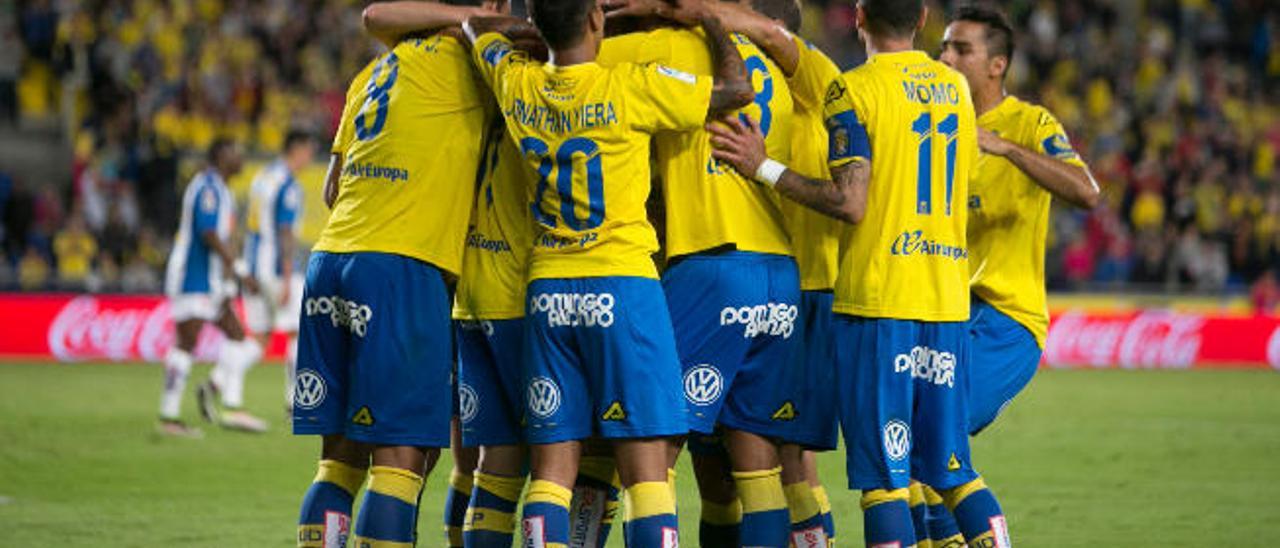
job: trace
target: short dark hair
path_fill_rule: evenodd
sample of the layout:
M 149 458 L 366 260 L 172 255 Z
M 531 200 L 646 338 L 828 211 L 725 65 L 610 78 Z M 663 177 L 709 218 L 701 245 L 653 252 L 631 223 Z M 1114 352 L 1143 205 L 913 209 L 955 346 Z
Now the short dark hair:
M 222 154 L 233 147 L 235 143 L 232 139 L 225 137 L 219 137 L 214 139 L 207 150 L 207 160 L 209 164 L 213 165 L 217 164 Z
M 794 33 L 799 32 L 802 22 L 802 13 L 799 0 L 751 0 L 751 6 L 755 11 L 768 17 L 782 22 L 788 30 Z
M 284 141 L 283 150 L 287 152 L 300 145 L 312 146 L 316 139 L 314 135 L 308 131 L 299 129 L 290 129 L 286 135 Z
M 859 4 L 865 13 L 868 30 L 873 34 L 881 36 L 904 37 L 914 34 L 924 8 L 923 0 L 860 0 Z
M 984 25 L 986 29 L 985 36 L 987 49 L 990 56 L 1003 56 L 1011 61 L 1015 48 L 1015 40 L 1013 28 L 1005 14 L 996 7 L 983 3 L 974 3 L 960 6 L 957 10 L 952 21 L 964 21 Z
M 591 11 L 597 0 L 530 0 L 529 9 L 534 24 L 550 49 L 562 49 L 577 45 L 584 37 L 583 28 Z

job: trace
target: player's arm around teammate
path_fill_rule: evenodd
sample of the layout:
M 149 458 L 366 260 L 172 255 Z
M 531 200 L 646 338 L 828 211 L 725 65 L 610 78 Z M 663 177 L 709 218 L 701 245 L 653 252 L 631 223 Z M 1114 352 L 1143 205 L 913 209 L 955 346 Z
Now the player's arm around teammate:
M 497 95 L 509 129 L 541 176 L 533 212 L 540 225 L 531 267 L 526 335 L 527 432 L 532 446 L 532 483 L 525 499 L 524 532 L 529 542 L 565 543 L 569 489 L 577 472 L 580 440 L 595 432 L 614 441 L 620 476 L 630 502 L 626 528 L 629 544 L 658 546 L 675 540 L 674 504 L 666 483 L 668 437 L 686 431 L 679 399 L 680 383 L 670 324 L 650 257 L 657 240 L 644 219 L 643 199 L 649 194 L 648 142 L 653 132 L 699 128 L 709 112 L 740 107 L 752 98 L 743 67 L 717 20 L 682 10 L 682 21 L 703 23 L 716 59 L 715 81 L 660 66 L 626 65 L 610 69 L 594 63 L 603 34 L 604 16 L 595 0 L 547 0 L 530 5 L 533 19 L 550 49 L 551 64 L 541 65 L 514 51 L 510 40 L 494 32 L 514 29 L 513 22 L 491 18 L 472 18 L 463 26 L 473 43 L 475 62 Z M 572 317 L 590 312 L 589 320 L 564 322 L 563 311 Z M 569 192 L 578 179 L 587 185 L 586 192 Z M 544 184 L 554 171 L 555 187 Z M 543 112 L 562 113 L 546 119 Z M 591 212 L 584 220 L 577 211 Z
M 801 291 L 800 313 L 795 326 L 801 341 L 791 367 L 797 377 L 795 401 L 803 401 L 807 411 L 793 420 L 796 443 L 782 446 L 783 480 L 792 517 L 792 533 L 795 545 L 826 541 L 834 544 L 836 535 L 829 499 L 818 475 L 816 453 L 837 447 L 838 428 L 834 352 L 830 331 L 838 233 L 842 230 L 837 221 L 790 200 L 783 200 L 783 209 L 800 273 Z M 788 0 L 754 0 L 751 6 L 730 2 L 717 3 L 717 12 L 730 30 L 744 34 L 768 53 L 786 77 L 794 105 L 790 168 L 803 175 L 821 179 L 832 178 L 826 162 L 828 132 L 823 120 L 823 107 L 828 84 L 840 76 L 840 69 L 820 50 L 792 33 L 798 33 L 801 23 L 800 2 Z
M 871 174 L 871 165 L 860 157 L 848 163 L 831 168 L 832 180 L 806 177 L 769 158 L 765 151 L 764 138 L 758 121 L 748 117 L 744 121 L 734 118 L 722 119 L 724 126 L 709 123 L 708 128 L 714 135 L 712 141 L 716 147 L 715 158 L 729 163 L 740 172 L 776 189 L 784 196 L 821 213 L 845 222 L 855 224 L 861 222 L 866 210 L 868 184 Z M 861 143 L 865 146 L 865 134 Z

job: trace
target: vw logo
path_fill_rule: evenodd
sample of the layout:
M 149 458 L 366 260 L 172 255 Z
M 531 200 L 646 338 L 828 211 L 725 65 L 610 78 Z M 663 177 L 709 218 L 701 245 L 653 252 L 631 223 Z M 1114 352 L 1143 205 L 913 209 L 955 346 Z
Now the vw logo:
M 545 419 L 550 417 L 559 409 L 561 402 L 561 396 L 558 386 L 551 380 L 545 377 L 535 377 L 530 382 L 527 388 L 528 409 L 536 417 Z
M 901 420 L 894 419 L 885 424 L 883 431 L 883 441 L 885 450 L 890 459 L 896 461 L 901 460 L 908 456 L 911 444 L 909 427 Z
M 298 372 L 295 383 L 294 396 L 294 405 L 301 409 L 313 409 L 319 406 L 324 400 L 326 396 L 326 386 L 322 377 L 314 371 L 309 369 L 303 369 Z
M 459 412 L 460 420 L 464 423 L 468 423 L 475 418 L 479 410 L 479 399 L 477 393 L 469 385 L 460 383 L 458 388 L 459 392 Z
M 723 389 L 723 379 L 721 373 L 713 366 L 706 364 L 702 364 L 692 368 L 685 373 L 683 381 L 686 398 L 692 403 L 698 405 L 707 405 L 717 401 Z

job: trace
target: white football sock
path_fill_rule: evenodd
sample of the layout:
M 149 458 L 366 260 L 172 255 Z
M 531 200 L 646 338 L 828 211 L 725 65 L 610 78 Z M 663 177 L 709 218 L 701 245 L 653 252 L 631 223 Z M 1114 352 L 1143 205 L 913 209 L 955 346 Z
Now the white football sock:
M 293 401 L 294 386 L 296 382 L 296 364 L 298 339 L 296 333 L 290 335 L 286 348 L 285 377 L 285 402 L 288 407 L 292 409 Z
M 165 359 L 165 378 L 160 405 L 160 417 L 166 419 L 177 419 L 180 415 L 181 403 L 186 381 L 193 363 L 193 358 L 189 353 L 173 346 L 167 353 Z
M 246 373 L 256 362 L 261 355 L 261 346 L 255 341 L 251 339 L 246 339 L 239 341 L 224 341 L 213 376 L 215 382 L 218 386 L 222 397 L 222 402 L 225 407 L 233 409 L 240 409 L 243 405 L 244 382 Z

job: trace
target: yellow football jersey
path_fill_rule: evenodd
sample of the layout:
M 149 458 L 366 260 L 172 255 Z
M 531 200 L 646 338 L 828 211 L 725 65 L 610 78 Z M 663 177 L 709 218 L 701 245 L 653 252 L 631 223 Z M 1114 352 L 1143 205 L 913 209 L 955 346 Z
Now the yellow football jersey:
M 460 271 L 469 215 L 460 212 L 469 211 L 475 191 L 476 170 L 485 132 L 485 99 L 470 65 L 468 49 L 451 37 L 437 35 L 429 38 L 404 40 L 378 59 L 369 74 L 366 85 L 348 99 L 359 107 L 335 140 L 345 158 L 338 196 L 327 225 L 314 247 L 316 251 L 393 253 L 425 261 L 454 274 Z
M 802 175 L 817 179 L 830 179 L 830 172 L 827 166 L 828 133 L 823 118 L 824 97 L 829 85 L 841 75 L 839 68 L 824 54 L 806 41 L 796 37 L 795 41 L 799 52 L 799 59 L 795 71 L 788 80 L 794 104 L 792 123 L 791 157 L 787 167 Z M 828 290 L 833 289 L 838 270 L 838 247 L 841 222 L 784 198 L 782 206 L 799 270 L 802 290 Z
M 966 321 L 969 315 L 968 262 L 966 235 L 968 183 L 978 155 L 975 115 L 965 77 L 917 50 L 874 55 L 863 65 L 835 80 L 827 91 L 824 110 L 829 132 L 829 166 L 835 168 L 861 158 L 871 163 L 865 216 L 860 224 L 846 228 L 841 239 L 839 272 L 834 292 L 834 311 L 857 316 L 925 321 Z
M 968 196 L 969 215 L 968 236 L 972 292 L 1028 329 L 1043 349 L 1049 323 L 1046 298 L 1044 261 L 1052 195 L 1006 158 L 984 154 L 978 160 L 976 173 L 971 181 Z M 999 105 L 978 118 L 979 126 L 1023 147 L 1081 167 L 1086 166 L 1073 149 L 1061 124 L 1045 108 L 1008 96 Z
M 615 276 L 658 277 L 651 256 L 657 249 L 656 235 L 646 216 L 645 202 L 650 192 L 650 135 L 663 130 L 681 131 L 700 128 L 705 121 L 713 80 L 656 64 L 621 64 L 608 69 L 594 62 L 562 67 L 531 60 L 497 32 L 480 36 L 473 48 L 476 64 L 494 90 L 508 128 L 537 177 L 531 212 L 538 225 L 529 268 L 528 279 Z
M 709 133 L 702 128 L 691 131 L 658 133 L 654 138 L 658 172 L 664 184 L 663 196 L 666 213 L 665 253 L 668 259 L 730 245 L 739 250 L 784 255 L 792 254 L 781 208 L 781 199 L 774 190 L 743 177 L 729 166 L 713 160 Z M 661 28 L 649 32 L 628 34 L 605 40 L 597 61 L 603 65 L 625 63 L 657 63 L 694 74 L 711 76 L 715 68 L 702 30 Z M 792 105 L 791 93 L 782 72 L 769 57 L 742 35 L 734 34 L 732 40 L 744 61 L 756 95 L 754 103 L 740 111 L 761 123 L 770 157 L 786 162 L 790 156 Z
M 480 182 L 472 215 L 472 225 L 466 239 L 462 275 L 458 283 L 453 314 L 454 319 L 478 319 L 499 320 L 523 317 L 527 267 L 534 229 L 529 207 L 535 180 L 508 134 L 502 121 L 495 118 L 486 142 L 477 178 Z

